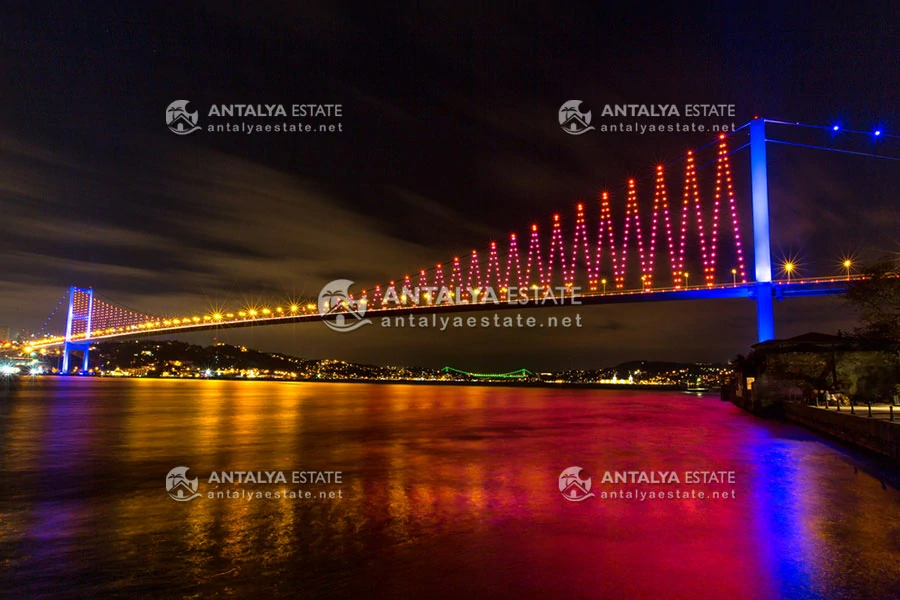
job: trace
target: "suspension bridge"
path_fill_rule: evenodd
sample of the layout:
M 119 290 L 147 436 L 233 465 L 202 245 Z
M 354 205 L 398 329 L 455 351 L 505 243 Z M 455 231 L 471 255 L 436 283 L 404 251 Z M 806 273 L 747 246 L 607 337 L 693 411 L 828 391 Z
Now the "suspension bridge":
M 330 304 L 312 300 L 165 317 L 130 309 L 96 295 L 92 288 L 71 287 L 65 297 L 66 331 L 34 339 L 31 349 L 63 347 L 62 373 L 70 373 L 70 353 L 82 352 L 81 371 L 88 371 L 90 344 L 138 337 L 168 335 L 216 329 L 309 322 L 363 314 L 368 318 L 423 313 L 499 310 L 567 305 L 749 298 L 755 302 L 759 342 L 774 338 L 773 302 L 788 298 L 843 294 L 848 283 L 859 278 L 844 261 L 845 275 L 799 278 L 790 262 L 782 266 L 782 278 L 773 278 L 768 197 L 767 143 L 788 143 L 767 138 L 766 123 L 785 123 L 758 118 L 673 162 L 684 166 L 658 165 L 653 174 L 652 190 L 641 190 L 636 179 L 628 179 L 622 199 L 602 191 L 594 203 L 577 202 L 571 215 L 553 214 L 547 226 L 534 222 L 523 236 L 513 233 L 503 242 L 492 241 L 486 247 L 381 284 L 338 298 Z M 746 243 L 731 156 L 749 147 L 750 204 L 753 263 L 751 271 L 745 251 Z M 703 167 L 711 167 L 712 177 L 700 178 L 698 162 L 706 151 L 715 154 Z M 731 149 L 730 142 L 742 131 L 750 140 Z

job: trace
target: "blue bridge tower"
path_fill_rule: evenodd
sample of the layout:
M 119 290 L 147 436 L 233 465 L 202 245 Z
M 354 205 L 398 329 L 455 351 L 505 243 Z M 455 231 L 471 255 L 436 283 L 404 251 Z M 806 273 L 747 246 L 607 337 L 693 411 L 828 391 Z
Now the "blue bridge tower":
M 71 351 L 78 350 L 83 352 L 81 372 L 86 373 L 89 367 L 89 352 L 92 322 L 93 300 L 93 288 L 84 289 L 71 286 L 69 292 L 69 303 L 61 372 L 65 374 L 69 374 L 69 360 Z M 78 341 L 72 341 L 73 336 L 84 333 L 84 337 L 79 337 Z

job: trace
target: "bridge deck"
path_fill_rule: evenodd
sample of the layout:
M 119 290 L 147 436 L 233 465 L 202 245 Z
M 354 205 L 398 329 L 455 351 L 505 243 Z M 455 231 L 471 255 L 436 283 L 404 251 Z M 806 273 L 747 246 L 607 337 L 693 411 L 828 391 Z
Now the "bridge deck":
M 524 304 L 517 302 L 484 303 L 404 307 L 368 310 L 364 317 L 374 319 L 412 314 L 435 314 L 515 310 L 529 310 L 566 306 L 579 306 L 649 302 L 743 298 L 756 298 L 757 284 L 750 283 L 712 287 L 695 287 L 680 289 L 622 290 L 586 294 L 573 299 L 550 301 L 543 304 L 532 302 Z M 95 343 L 107 341 L 235 328 L 319 321 L 334 318 L 313 313 L 265 317 L 239 318 L 228 320 L 206 321 L 184 325 L 156 327 L 92 336 L 89 340 L 84 338 L 73 340 L 74 343 Z M 844 292 L 849 280 L 844 277 L 787 282 L 779 281 L 773 283 L 772 292 L 776 299 L 838 295 Z M 62 345 L 65 340 L 56 339 L 48 342 L 36 342 L 31 347 L 44 348 Z

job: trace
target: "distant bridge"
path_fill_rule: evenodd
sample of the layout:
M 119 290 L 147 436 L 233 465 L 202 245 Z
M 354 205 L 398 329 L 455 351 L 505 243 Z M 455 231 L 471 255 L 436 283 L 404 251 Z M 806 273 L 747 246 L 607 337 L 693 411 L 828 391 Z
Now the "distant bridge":
M 468 372 L 446 366 L 441 369 L 441 372 L 468 376 L 479 379 L 522 379 L 536 375 L 525 368 L 505 373 L 490 374 L 486 373 L 476 373 Z

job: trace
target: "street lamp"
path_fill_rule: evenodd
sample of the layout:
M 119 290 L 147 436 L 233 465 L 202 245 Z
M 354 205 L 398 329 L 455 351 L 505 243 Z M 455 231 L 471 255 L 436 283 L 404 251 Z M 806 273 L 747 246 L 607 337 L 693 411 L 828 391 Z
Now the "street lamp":
M 688 288 L 689 286 L 689 274 L 688 272 L 684 272 L 683 275 L 685 279 L 685 288 Z
M 603 287 L 603 293 L 605 296 L 606 292 L 607 279 L 603 278 L 601 281 L 601 283 Z
M 795 269 L 795 265 L 792 261 L 787 261 L 783 266 L 784 271 L 787 275 L 787 280 L 790 284 L 792 274 Z
M 845 259 L 842 263 L 842 265 L 846 271 L 847 273 L 847 278 L 849 281 L 850 277 L 850 274 L 852 265 L 852 261 L 849 259 Z
M 733 269 L 732 267 L 731 272 L 733 276 L 733 286 L 737 287 L 736 286 L 736 277 L 737 271 L 734 267 Z

